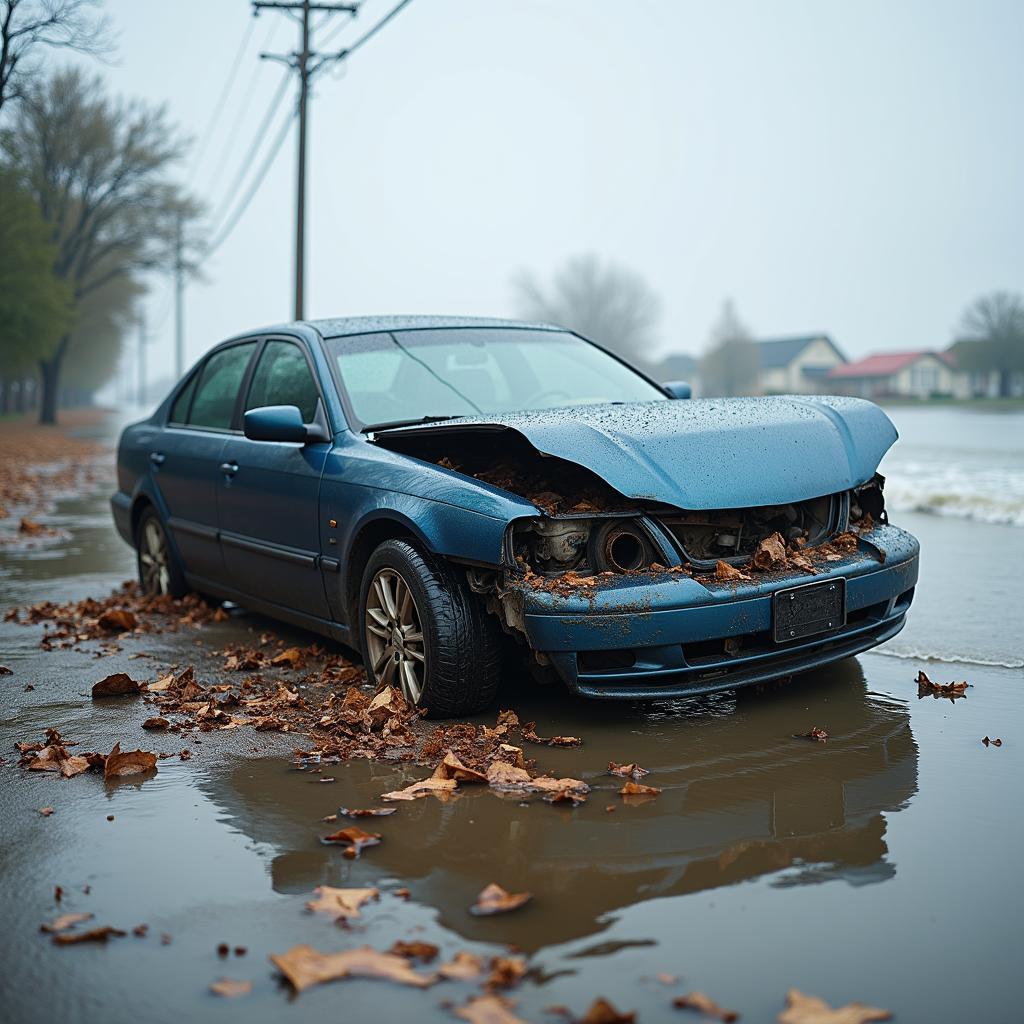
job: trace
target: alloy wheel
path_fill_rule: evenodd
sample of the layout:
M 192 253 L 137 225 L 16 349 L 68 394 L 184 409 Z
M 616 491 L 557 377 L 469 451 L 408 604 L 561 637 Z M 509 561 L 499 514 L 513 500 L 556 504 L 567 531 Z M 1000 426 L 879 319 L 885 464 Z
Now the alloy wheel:
M 413 705 L 417 704 L 422 696 L 425 668 L 425 652 L 423 632 L 418 609 L 409 585 L 397 570 L 383 567 L 372 579 L 366 600 L 365 623 L 368 661 L 378 682 L 387 685 L 397 682 L 405 698 Z
M 170 554 L 165 533 L 160 524 L 154 517 L 150 516 L 145 522 L 140 538 L 139 555 L 140 575 L 144 592 L 151 595 L 167 595 L 170 589 Z

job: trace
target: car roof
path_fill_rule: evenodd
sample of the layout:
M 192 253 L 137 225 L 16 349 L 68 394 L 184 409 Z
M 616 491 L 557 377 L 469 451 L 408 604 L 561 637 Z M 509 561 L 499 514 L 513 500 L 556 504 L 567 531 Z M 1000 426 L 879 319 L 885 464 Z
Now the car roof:
M 331 338 L 379 332 L 453 328 L 523 328 L 553 331 L 564 331 L 565 329 L 549 323 L 531 322 L 499 318 L 423 315 L 387 315 L 328 318 L 302 321 L 307 325 L 315 329 L 325 338 Z

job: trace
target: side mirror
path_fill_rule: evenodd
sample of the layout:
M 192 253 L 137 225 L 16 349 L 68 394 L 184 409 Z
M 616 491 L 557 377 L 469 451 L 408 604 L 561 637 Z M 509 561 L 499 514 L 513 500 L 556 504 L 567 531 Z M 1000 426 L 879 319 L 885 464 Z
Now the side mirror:
M 259 441 L 290 442 L 305 444 L 309 439 L 309 433 L 298 408 L 291 405 L 280 405 L 255 408 L 244 413 L 244 434 L 249 439 Z
M 684 381 L 665 382 L 662 386 L 671 399 L 690 399 L 692 396 L 692 389 L 690 384 Z

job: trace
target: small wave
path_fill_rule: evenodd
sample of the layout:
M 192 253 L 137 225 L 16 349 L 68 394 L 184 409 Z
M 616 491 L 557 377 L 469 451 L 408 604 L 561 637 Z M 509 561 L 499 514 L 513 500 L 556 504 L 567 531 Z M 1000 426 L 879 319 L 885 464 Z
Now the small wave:
M 948 664 L 960 664 L 973 665 L 981 667 L 994 667 L 1012 669 L 1024 668 L 1024 660 L 1006 660 L 988 659 L 960 654 L 947 655 L 913 650 L 903 651 L 883 647 L 874 649 L 871 653 L 903 660 L 909 660 Z
M 886 490 L 887 507 L 895 511 L 908 511 L 945 517 L 958 518 L 998 525 L 1007 525 L 1024 528 L 1024 502 L 1009 497 L 1003 498 L 983 494 L 932 492 L 896 487 Z

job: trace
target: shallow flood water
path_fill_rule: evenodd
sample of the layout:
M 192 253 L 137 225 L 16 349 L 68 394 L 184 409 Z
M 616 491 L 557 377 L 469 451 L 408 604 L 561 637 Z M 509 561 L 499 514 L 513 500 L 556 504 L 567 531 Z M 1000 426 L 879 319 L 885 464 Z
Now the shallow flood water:
M 15 671 L 0 680 L 0 813 L 5 833 L 0 849 L 5 927 L 0 933 L 0 1020 L 26 1021 L 45 1014 L 68 1021 L 295 1020 L 319 1019 L 447 1020 L 478 986 L 446 981 L 422 992 L 371 980 L 337 981 L 291 997 L 266 958 L 301 942 L 326 952 L 411 938 L 436 943 L 445 959 L 461 949 L 498 955 L 511 943 L 529 957 L 530 976 L 511 994 L 526 1021 L 559 1020 L 544 1009 L 561 1003 L 580 1015 L 599 994 L 646 1022 L 689 1018 L 671 1007 L 671 996 L 698 988 L 751 1021 L 774 1021 L 790 985 L 840 1004 L 856 999 L 893 1010 L 898 1021 L 1020 1020 L 1016 973 L 1024 932 L 1018 863 L 1024 840 L 1020 809 L 1024 740 L 1020 668 L 970 664 L 979 659 L 1020 665 L 1022 585 L 1008 564 L 1021 553 L 1021 528 L 905 512 L 892 517 L 921 536 L 925 551 L 917 602 L 906 631 L 886 648 L 769 690 L 650 705 L 595 704 L 513 682 L 501 700 L 544 733 L 583 736 L 581 749 L 526 748 L 544 770 L 585 779 L 595 791 L 574 809 L 463 786 L 453 800 L 402 802 L 392 816 L 360 822 L 384 839 L 353 862 L 317 838 L 330 828 L 319 820 L 339 807 L 378 806 L 381 794 L 424 775 L 424 769 L 359 761 L 325 767 L 320 775 L 291 769 L 291 738 L 241 729 L 183 738 L 142 732 L 147 706 L 131 698 L 92 703 L 90 683 L 117 669 L 152 676 L 165 665 L 194 663 L 201 676 L 221 663 L 213 653 L 268 626 L 244 612 L 205 628 L 127 640 L 122 653 L 98 660 L 89 651 L 42 652 L 39 628 L 0 623 L 0 661 Z M 132 572 L 130 553 L 112 533 L 102 496 L 62 503 L 57 520 L 72 536 L 60 551 L 0 551 L 0 606 L 105 593 Z M 167 759 L 151 779 L 107 784 L 92 774 L 65 781 L 17 768 L 12 743 L 37 738 L 50 725 L 88 748 L 193 749 L 192 760 Z M 379 886 L 382 896 L 345 930 L 302 908 L 316 885 Z M 80 909 L 130 933 L 103 946 L 54 947 L 37 927 L 59 913 Z M 467 908 L 490 881 L 534 895 L 531 904 L 512 914 L 477 919 Z M 628 806 L 617 793 L 622 781 L 604 773 L 609 761 L 641 763 L 662 795 Z M 914 678 L 920 666 L 939 680 L 968 678 L 966 700 L 918 699 Z M 237 1001 L 212 997 L 206 986 L 222 975 L 253 980 L 253 992 Z M 828 729 L 826 744 L 793 737 L 814 726 Z M 219 943 L 245 947 L 245 955 L 217 956 Z M 961 658 L 954 664 L 925 664 L 922 655 Z M 950 546 L 972 550 L 969 572 Z M 984 735 L 1002 737 L 1002 748 L 982 746 Z

